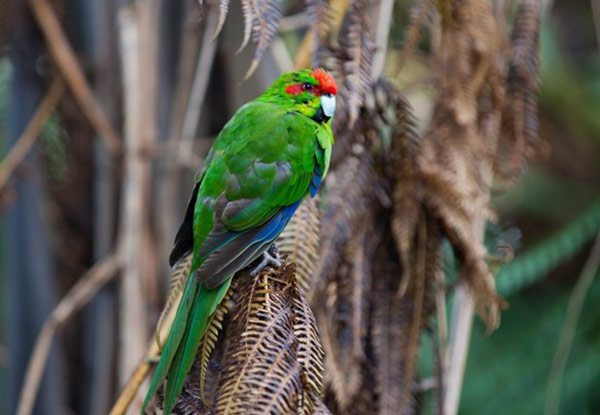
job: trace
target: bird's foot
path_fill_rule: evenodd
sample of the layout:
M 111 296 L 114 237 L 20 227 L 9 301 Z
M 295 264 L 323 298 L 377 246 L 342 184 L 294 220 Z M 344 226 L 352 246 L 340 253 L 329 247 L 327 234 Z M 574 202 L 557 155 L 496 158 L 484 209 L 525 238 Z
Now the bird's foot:
M 276 248 L 275 248 L 273 244 L 270 248 L 265 251 L 262 255 L 262 259 L 258 265 L 249 273 L 253 276 L 255 276 L 261 271 L 268 265 L 274 268 L 279 268 L 282 264 L 281 258 Z

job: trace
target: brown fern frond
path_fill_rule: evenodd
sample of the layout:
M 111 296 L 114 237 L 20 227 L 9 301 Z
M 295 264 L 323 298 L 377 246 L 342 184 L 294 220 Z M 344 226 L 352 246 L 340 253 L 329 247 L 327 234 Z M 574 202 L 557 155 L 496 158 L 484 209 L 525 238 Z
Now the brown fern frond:
M 163 342 L 159 335 L 165 318 L 173 307 L 177 305 L 190 273 L 193 256 L 194 255 L 190 252 L 177 263 L 170 277 L 169 289 L 165 304 L 158 321 L 155 333 L 155 339 L 160 350 L 162 350 Z
M 393 198 L 394 204 L 393 231 L 405 271 L 413 268 L 408 262 L 416 257 L 412 254 L 415 248 L 412 244 L 421 219 L 417 213 L 421 208 L 425 210 L 425 220 L 436 220 L 451 243 L 460 260 L 460 276 L 469 282 L 478 299 L 479 309 L 491 327 L 497 324 L 497 310 L 505 305 L 495 292 L 493 279 L 486 263 L 486 252 L 481 240 L 481 225 L 494 216 L 489 206 L 493 156 L 498 140 L 500 113 L 504 93 L 501 81 L 502 65 L 497 63 L 502 52 L 500 43 L 497 38 L 498 30 L 490 3 L 476 0 L 463 0 L 456 2 L 438 3 L 443 23 L 442 44 L 436 56 L 436 80 L 439 92 L 434 108 L 430 127 L 417 148 L 417 155 L 404 156 L 407 147 L 397 146 L 397 175 Z M 405 277 L 403 289 L 411 283 Z
M 410 20 L 407 28 L 405 31 L 405 37 L 403 46 L 398 61 L 398 68 L 401 69 L 407 58 L 412 54 L 421 38 L 422 30 L 423 32 L 425 26 L 433 21 L 432 15 L 435 11 L 434 6 L 434 2 L 430 0 L 421 0 L 414 3 L 410 11 Z
M 403 277 L 410 274 L 412 283 L 402 297 L 398 295 L 401 282 L 398 277 L 398 269 L 397 256 L 391 255 L 385 261 L 377 262 L 374 269 L 373 310 L 371 317 L 371 338 L 373 347 L 377 400 L 377 410 L 379 414 L 409 414 L 417 412 L 417 403 L 414 395 L 416 372 L 416 363 L 421 331 L 428 323 L 428 318 L 432 310 L 430 287 L 434 279 L 433 274 L 441 268 L 440 244 L 441 240 L 435 226 L 424 218 L 424 212 L 420 209 L 419 224 L 414 243 L 414 260 L 409 271 L 402 273 Z M 394 248 L 392 240 L 388 239 L 377 251 L 393 252 Z
M 387 175 L 395 180 L 392 196 L 393 207 L 391 221 L 391 228 L 398 250 L 401 261 L 405 270 L 409 269 L 412 245 L 418 222 L 422 193 L 418 177 L 418 168 L 417 161 L 420 150 L 421 141 L 416 129 L 416 123 L 410 104 L 396 88 L 387 82 L 380 80 L 373 86 L 372 98 L 367 100 L 369 116 L 381 129 L 385 126 L 391 127 L 392 133 L 390 139 L 390 152 L 384 152 L 387 159 L 385 165 Z M 409 282 L 409 278 L 402 278 L 404 292 Z
M 229 8 L 230 0 L 218 0 L 218 19 L 214 33 L 211 41 L 215 41 L 221 31 L 227 15 Z
M 294 286 L 293 301 L 292 306 L 294 314 L 294 333 L 298 339 L 298 347 L 297 352 L 298 360 L 301 366 L 305 381 L 308 387 L 308 396 L 319 398 L 323 395 L 324 352 L 320 340 L 315 318 L 306 300 L 300 291 L 300 287 Z M 312 411 L 312 406 L 306 408 Z
M 326 207 L 322 215 L 322 219 L 320 256 L 315 269 L 312 287 L 307 296 L 310 304 L 313 300 L 315 292 L 319 292 L 327 276 L 331 274 L 344 251 L 343 246 L 349 239 L 363 214 L 370 209 L 374 191 L 377 186 L 373 157 L 363 146 L 356 144 L 352 155 L 348 157 L 338 168 L 330 172 L 326 183 L 327 193 L 323 200 Z
M 339 34 L 340 51 L 343 53 L 341 65 L 343 76 L 341 94 L 348 107 L 349 119 L 349 125 L 352 126 L 358 117 L 365 95 L 372 83 L 372 77 L 371 70 L 375 46 L 372 40 L 371 26 L 367 8 L 368 0 L 354 0 Z
M 321 38 L 327 31 L 331 23 L 332 17 L 332 12 L 331 8 L 326 0 L 304 0 L 305 8 L 311 22 L 311 26 L 310 30 L 314 33 L 315 44 L 315 52 L 321 43 Z
M 249 68 L 243 79 L 246 80 L 253 74 L 269 45 L 276 34 L 279 21 L 281 17 L 281 4 L 282 0 L 250 0 L 250 4 L 252 8 L 253 19 L 252 24 L 253 40 L 256 44 L 254 55 Z M 245 8 L 243 13 L 246 13 Z
M 322 339 L 327 351 L 326 358 L 326 378 L 334 393 L 338 405 L 343 412 L 348 410 L 360 388 L 364 383 L 363 378 L 364 362 L 366 358 L 365 346 L 367 333 L 369 302 L 372 276 L 371 269 L 378 238 L 380 237 L 382 229 L 375 229 L 372 212 L 361 217 L 359 228 L 347 244 L 343 262 L 338 265 L 336 274 L 327 286 L 327 297 L 323 311 L 319 315 L 322 329 Z
M 500 173 L 510 180 L 519 176 L 523 170 L 525 160 L 535 155 L 539 132 L 538 121 L 538 114 L 539 72 L 540 68 L 539 57 L 539 38 L 541 5 L 538 0 L 525 0 L 520 4 L 514 24 L 511 39 L 508 73 L 506 82 L 507 90 L 507 95 L 504 107 L 502 129 L 503 137 L 507 142 L 503 143 L 510 156 L 508 163 L 499 165 Z
M 209 319 L 206 331 L 202 339 L 198 349 L 199 371 L 199 390 L 202 401 L 206 403 L 205 394 L 205 384 L 208 367 L 212 351 L 213 351 L 217 343 L 220 332 L 223 330 L 223 321 L 230 307 L 229 301 L 235 288 L 235 284 L 231 286 L 222 301 Z
M 318 399 L 320 400 L 317 400 L 315 406 L 314 405 L 313 415 L 332 415 L 332 413 L 322 400 Z
M 319 369 L 319 346 L 314 344 L 318 339 L 310 311 L 302 302 L 294 275 L 294 266 L 285 264 L 277 270 L 267 270 L 253 277 L 246 273 L 238 276 L 238 291 L 229 326 L 222 370 L 216 394 L 216 412 L 222 414 L 292 414 L 304 412 L 309 401 L 315 403 L 314 393 L 318 393 L 319 375 L 311 372 Z
M 413 396 L 409 394 L 407 403 L 403 401 L 405 389 L 410 389 L 412 379 L 407 379 L 403 371 L 406 362 L 404 352 L 408 349 L 409 337 L 409 329 L 412 318 L 413 301 L 409 296 L 397 297 L 398 279 L 393 277 L 396 266 L 392 263 L 387 262 L 378 266 L 375 271 L 373 298 L 372 329 L 371 333 L 375 363 L 375 381 L 377 396 L 377 413 L 386 414 L 415 413 L 415 401 Z
M 299 207 L 286 227 L 277 239 L 276 244 L 279 252 L 283 255 L 287 255 L 287 260 L 296 264 L 296 276 L 299 286 L 303 293 L 308 292 L 310 286 L 312 286 L 312 280 L 316 263 L 319 257 L 320 235 L 320 214 L 318 204 L 318 197 L 314 198 L 306 198 Z
M 250 40 L 252 32 L 253 24 L 254 19 L 255 19 L 253 3 L 254 0 L 240 0 L 241 4 L 244 21 L 244 31 L 242 43 L 236 52 L 237 55 L 245 48 Z

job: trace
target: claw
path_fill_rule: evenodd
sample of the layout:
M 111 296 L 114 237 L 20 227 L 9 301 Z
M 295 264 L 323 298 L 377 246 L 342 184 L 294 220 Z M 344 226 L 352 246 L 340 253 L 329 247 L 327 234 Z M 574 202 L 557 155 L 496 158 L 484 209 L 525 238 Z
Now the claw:
M 282 263 L 278 252 L 274 245 L 270 245 L 272 246 L 262 254 L 262 259 L 260 263 L 249 273 L 253 276 L 256 276 L 263 269 L 268 265 L 274 268 L 280 267 Z

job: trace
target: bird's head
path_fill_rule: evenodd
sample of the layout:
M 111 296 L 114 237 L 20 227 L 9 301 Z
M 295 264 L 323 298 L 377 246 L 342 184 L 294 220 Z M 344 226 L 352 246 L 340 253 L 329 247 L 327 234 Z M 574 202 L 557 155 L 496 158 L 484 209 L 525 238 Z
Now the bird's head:
M 280 104 L 290 108 L 290 110 L 300 113 L 320 123 L 328 122 L 333 117 L 336 103 L 337 86 L 334 79 L 329 73 L 322 69 L 305 69 L 299 71 L 284 73 L 271 85 L 259 99 L 260 101 L 272 102 Z

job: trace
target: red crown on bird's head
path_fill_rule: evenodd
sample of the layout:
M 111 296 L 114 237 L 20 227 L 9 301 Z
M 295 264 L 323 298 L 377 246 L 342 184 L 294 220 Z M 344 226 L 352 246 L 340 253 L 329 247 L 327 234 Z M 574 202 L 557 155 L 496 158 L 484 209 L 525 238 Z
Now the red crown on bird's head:
M 323 69 L 315 69 L 312 74 L 319 84 L 320 91 L 324 94 L 329 94 L 337 95 L 337 86 L 335 81 L 333 77 Z

